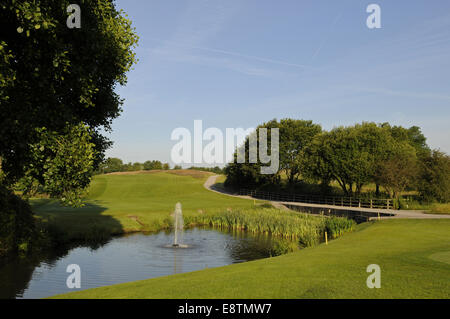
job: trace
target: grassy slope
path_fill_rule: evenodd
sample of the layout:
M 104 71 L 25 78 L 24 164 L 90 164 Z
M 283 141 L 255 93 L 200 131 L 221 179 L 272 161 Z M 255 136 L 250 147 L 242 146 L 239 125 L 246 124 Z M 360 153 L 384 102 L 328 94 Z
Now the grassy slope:
M 245 200 L 222 195 L 208 191 L 203 187 L 203 183 L 210 174 L 199 172 L 180 171 L 178 172 L 159 172 L 148 174 L 126 175 L 101 175 L 94 178 L 90 190 L 86 206 L 78 209 L 60 206 L 58 202 L 45 199 L 36 200 L 32 201 L 37 216 L 70 239 L 95 237 L 96 233 L 115 234 L 137 231 L 154 231 L 168 226 L 167 221 L 177 202 L 181 202 L 184 215 L 196 213 L 200 210 L 235 208 L 249 208 L 253 206 L 253 201 Z
M 390 220 L 376 223 L 372 225 L 360 225 L 358 231 L 345 236 L 328 244 L 302 250 L 298 252 L 278 257 L 194 272 L 87 290 L 61 296 L 59 298 L 450 298 L 450 220 Z M 381 266 L 381 289 L 368 289 L 366 285 L 366 267 L 373 263 Z

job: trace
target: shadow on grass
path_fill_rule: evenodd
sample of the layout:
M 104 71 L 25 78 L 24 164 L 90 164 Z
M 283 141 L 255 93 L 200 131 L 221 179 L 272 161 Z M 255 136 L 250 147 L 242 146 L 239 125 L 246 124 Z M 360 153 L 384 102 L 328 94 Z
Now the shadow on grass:
M 40 228 L 47 234 L 54 246 L 68 245 L 71 246 L 80 244 L 91 247 L 93 249 L 97 248 L 108 241 L 112 236 L 124 233 L 122 224 L 116 219 L 110 215 L 102 214 L 108 209 L 99 201 L 95 200 L 91 200 L 85 203 L 84 207 L 76 208 L 62 206 L 58 201 L 46 199 L 46 200 L 38 199 L 40 200 L 33 200 L 31 204 L 36 215 Z

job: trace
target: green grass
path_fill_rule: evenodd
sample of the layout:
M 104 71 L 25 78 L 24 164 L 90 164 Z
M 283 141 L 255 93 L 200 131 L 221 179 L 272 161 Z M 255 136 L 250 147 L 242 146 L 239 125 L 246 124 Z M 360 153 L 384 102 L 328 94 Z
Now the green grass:
M 410 210 L 423 210 L 426 212 L 424 213 L 433 214 L 450 214 L 450 203 L 421 203 L 417 201 L 409 201 L 408 203 L 407 201 L 409 211 Z
M 98 288 L 57 296 L 57 298 L 450 298 L 450 220 L 388 220 L 369 224 L 358 225 L 357 231 L 325 244 L 277 257 L 205 270 Z M 366 285 L 367 274 L 366 267 L 370 264 L 378 264 L 381 268 L 381 289 L 369 289 Z
M 212 174 L 193 171 L 179 171 L 175 172 L 159 172 L 148 174 L 134 174 L 100 175 L 94 178 L 90 188 L 85 207 L 77 208 L 63 207 L 56 200 L 42 199 L 35 199 L 31 201 L 32 205 L 37 217 L 53 236 L 61 242 L 79 240 L 90 240 L 103 239 L 109 236 L 124 233 L 142 231 L 155 231 L 170 227 L 171 223 L 170 215 L 173 211 L 176 203 L 181 201 L 184 216 L 188 216 L 212 209 L 243 208 L 249 208 L 253 206 L 253 201 L 222 195 L 206 190 L 203 186 L 204 181 Z
M 438 214 L 450 214 L 450 203 L 435 203 L 431 205 L 429 213 Z

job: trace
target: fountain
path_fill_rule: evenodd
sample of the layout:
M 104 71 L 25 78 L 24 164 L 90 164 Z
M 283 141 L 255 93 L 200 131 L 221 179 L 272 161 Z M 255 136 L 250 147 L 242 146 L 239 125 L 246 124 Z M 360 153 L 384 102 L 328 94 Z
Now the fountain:
M 183 233 L 184 223 L 182 214 L 181 203 L 177 203 L 175 207 L 174 218 L 174 241 L 172 245 L 172 247 L 177 248 L 185 248 L 188 246 L 180 244 L 182 233 Z

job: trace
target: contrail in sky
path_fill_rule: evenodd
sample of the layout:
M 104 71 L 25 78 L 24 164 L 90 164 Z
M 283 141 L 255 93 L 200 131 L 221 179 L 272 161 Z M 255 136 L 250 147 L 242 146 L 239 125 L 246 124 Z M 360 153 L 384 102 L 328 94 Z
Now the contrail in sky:
M 225 50 L 203 47 L 186 45 L 182 45 L 173 41 L 154 38 L 151 38 L 158 41 L 166 42 L 172 45 L 182 47 L 207 51 L 217 53 L 223 54 L 255 60 L 263 62 L 282 65 L 296 67 L 301 69 L 309 67 L 306 65 L 291 63 L 283 61 L 266 58 L 255 56 L 242 54 L 240 53 Z

